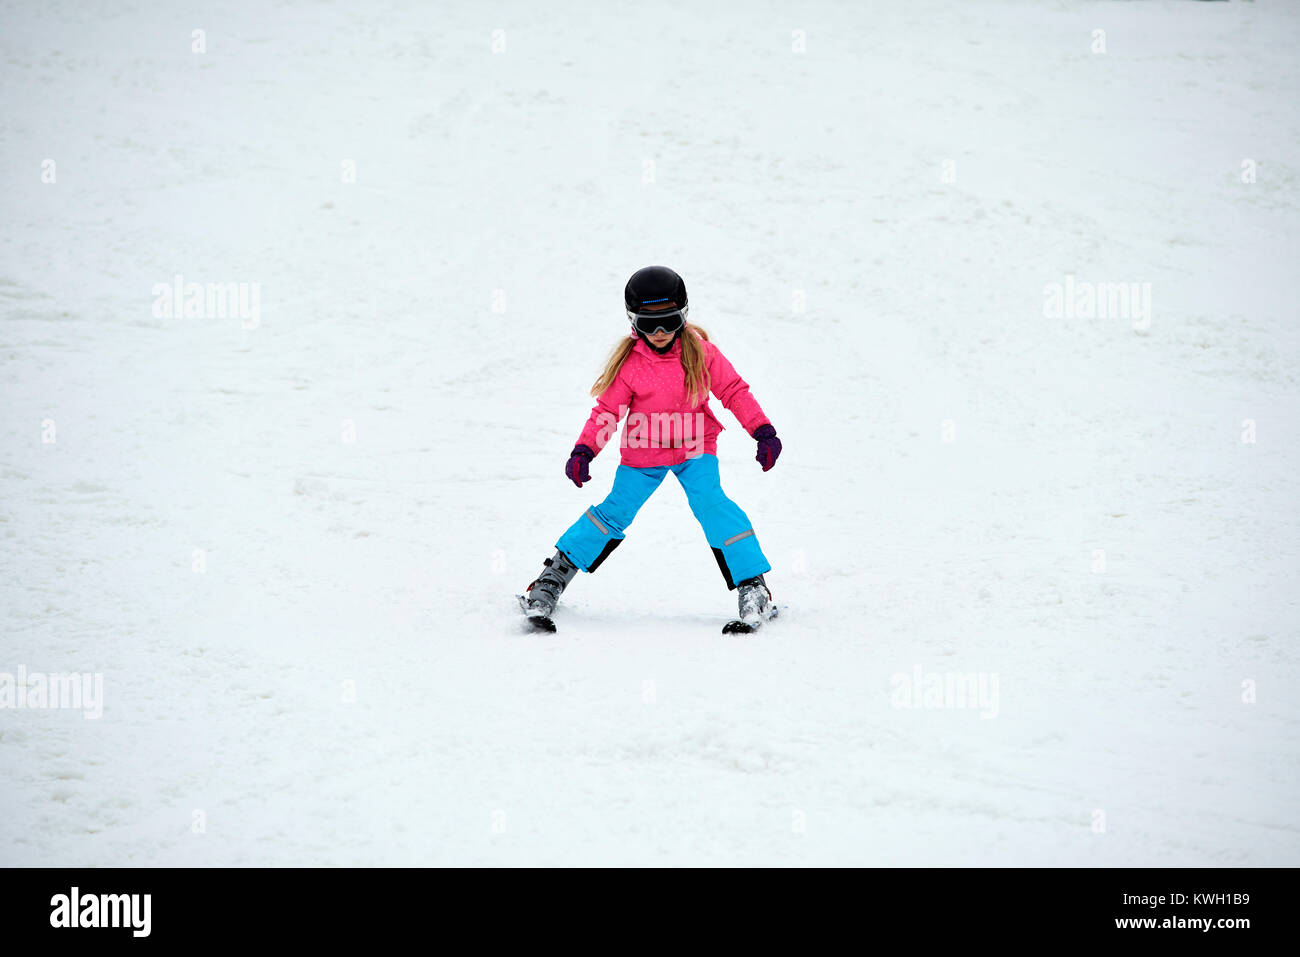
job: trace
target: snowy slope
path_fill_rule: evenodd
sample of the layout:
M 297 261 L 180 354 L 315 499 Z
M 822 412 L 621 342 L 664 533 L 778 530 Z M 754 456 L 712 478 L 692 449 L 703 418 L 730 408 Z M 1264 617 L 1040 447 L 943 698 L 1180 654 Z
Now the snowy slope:
M 0 670 L 103 674 L 103 718 L 55 709 L 0 709 L 0 864 L 873 864 L 1300 865 L 1297 559 L 1300 322 L 1294 289 L 1300 178 L 1300 7 L 1293 3 L 912 2 L 775 4 L 277 3 L 86 5 L 0 4 Z M 561 476 L 604 354 L 624 329 L 618 297 L 631 270 L 662 261 L 686 276 L 693 313 L 747 379 L 786 443 L 780 464 L 765 475 L 729 413 L 719 449 L 725 489 L 754 519 L 788 617 L 752 641 L 717 634 L 735 605 L 673 479 L 666 482 L 602 570 L 571 585 L 554 638 L 523 636 L 513 601 L 565 527 L 608 489 L 616 457 L 602 454 L 582 491 Z M 179 273 L 189 282 L 260 284 L 258 319 L 156 317 L 153 288 Z M 1045 288 L 1077 282 L 1151 284 L 1150 319 L 1045 316 Z M 982 708 L 898 706 L 917 671 L 926 679 L 979 674 L 998 694 Z

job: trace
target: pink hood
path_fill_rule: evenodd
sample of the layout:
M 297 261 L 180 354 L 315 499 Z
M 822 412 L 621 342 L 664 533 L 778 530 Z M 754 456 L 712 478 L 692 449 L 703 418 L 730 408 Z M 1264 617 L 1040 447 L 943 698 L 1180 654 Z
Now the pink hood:
M 621 419 L 628 418 L 619 438 L 622 464 L 637 468 L 678 464 L 702 454 L 716 454 L 717 437 L 724 427 L 715 417 L 706 398 L 699 405 L 691 405 L 686 390 L 680 339 L 663 356 L 656 353 L 639 338 L 610 386 L 599 397 L 577 442 L 588 446 L 598 453 L 614 437 Z M 703 340 L 712 394 L 734 415 L 748 434 L 769 421 L 744 381 L 714 344 Z

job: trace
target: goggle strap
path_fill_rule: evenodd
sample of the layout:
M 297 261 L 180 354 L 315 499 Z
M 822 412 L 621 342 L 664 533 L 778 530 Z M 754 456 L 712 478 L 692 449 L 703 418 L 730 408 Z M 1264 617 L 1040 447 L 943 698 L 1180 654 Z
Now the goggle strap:
M 630 310 L 626 311 L 630 322 L 635 325 L 639 318 L 651 319 L 672 316 L 680 316 L 681 324 L 684 325 L 687 320 L 689 307 L 688 305 L 679 309 L 647 312 L 637 312 Z

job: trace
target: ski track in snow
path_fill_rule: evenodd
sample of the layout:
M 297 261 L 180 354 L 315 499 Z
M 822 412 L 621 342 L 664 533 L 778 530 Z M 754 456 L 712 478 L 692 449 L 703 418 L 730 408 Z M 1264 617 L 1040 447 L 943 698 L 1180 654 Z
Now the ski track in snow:
M 201 17 L 145 4 L 94 13 L 67 2 L 0 4 L 0 217 L 0 672 L 102 672 L 105 714 L 0 708 L 0 865 L 474 864 L 1298 865 L 1297 479 L 1300 399 L 1296 300 L 1300 8 L 1293 4 L 921 2 L 865 6 L 761 4 L 748 12 L 637 4 L 590 8 L 395 4 L 381 18 L 363 6 L 235 3 Z M 764 475 L 730 413 L 719 445 L 724 486 L 756 522 L 786 614 L 751 640 L 717 634 L 735 608 L 675 480 L 666 480 L 609 563 L 569 587 L 552 638 L 526 635 L 514 600 L 568 523 L 607 492 L 617 453 L 600 455 L 584 490 L 565 483 L 561 467 L 591 405 L 585 392 L 623 326 L 617 296 L 632 269 L 670 263 L 687 277 L 693 313 L 748 380 L 786 445 L 779 466 Z M 151 288 L 179 273 L 192 282 L 260 282 L 261 320 L 155 318 Z M 1044 318 L 1045 284 L 1078 281 L 1152 283 L 1152 321 Z M 896 708 L 894 676 L 996 674 L 996 710 Z M 651 70 L 627 59 L 628 37 L 664 39 Z M 189 51 L 194 27 L 207 30 L 207 53 Z M 1258 161 L 1258 182 L 1241 182 L 1242 159 Z

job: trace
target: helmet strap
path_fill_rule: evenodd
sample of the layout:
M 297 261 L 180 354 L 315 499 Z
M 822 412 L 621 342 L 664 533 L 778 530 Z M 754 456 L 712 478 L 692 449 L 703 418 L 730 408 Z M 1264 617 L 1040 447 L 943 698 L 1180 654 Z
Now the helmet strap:
M 671 340 L 664 346 L 660 348 L 654 346 L 644 334 L 634 329 L 638 338 L 640 338 L 650 349 L 658 354 L 663 355 L 669 352 L 685 330 L 685 322 L 682 327 L 678 329 Z

